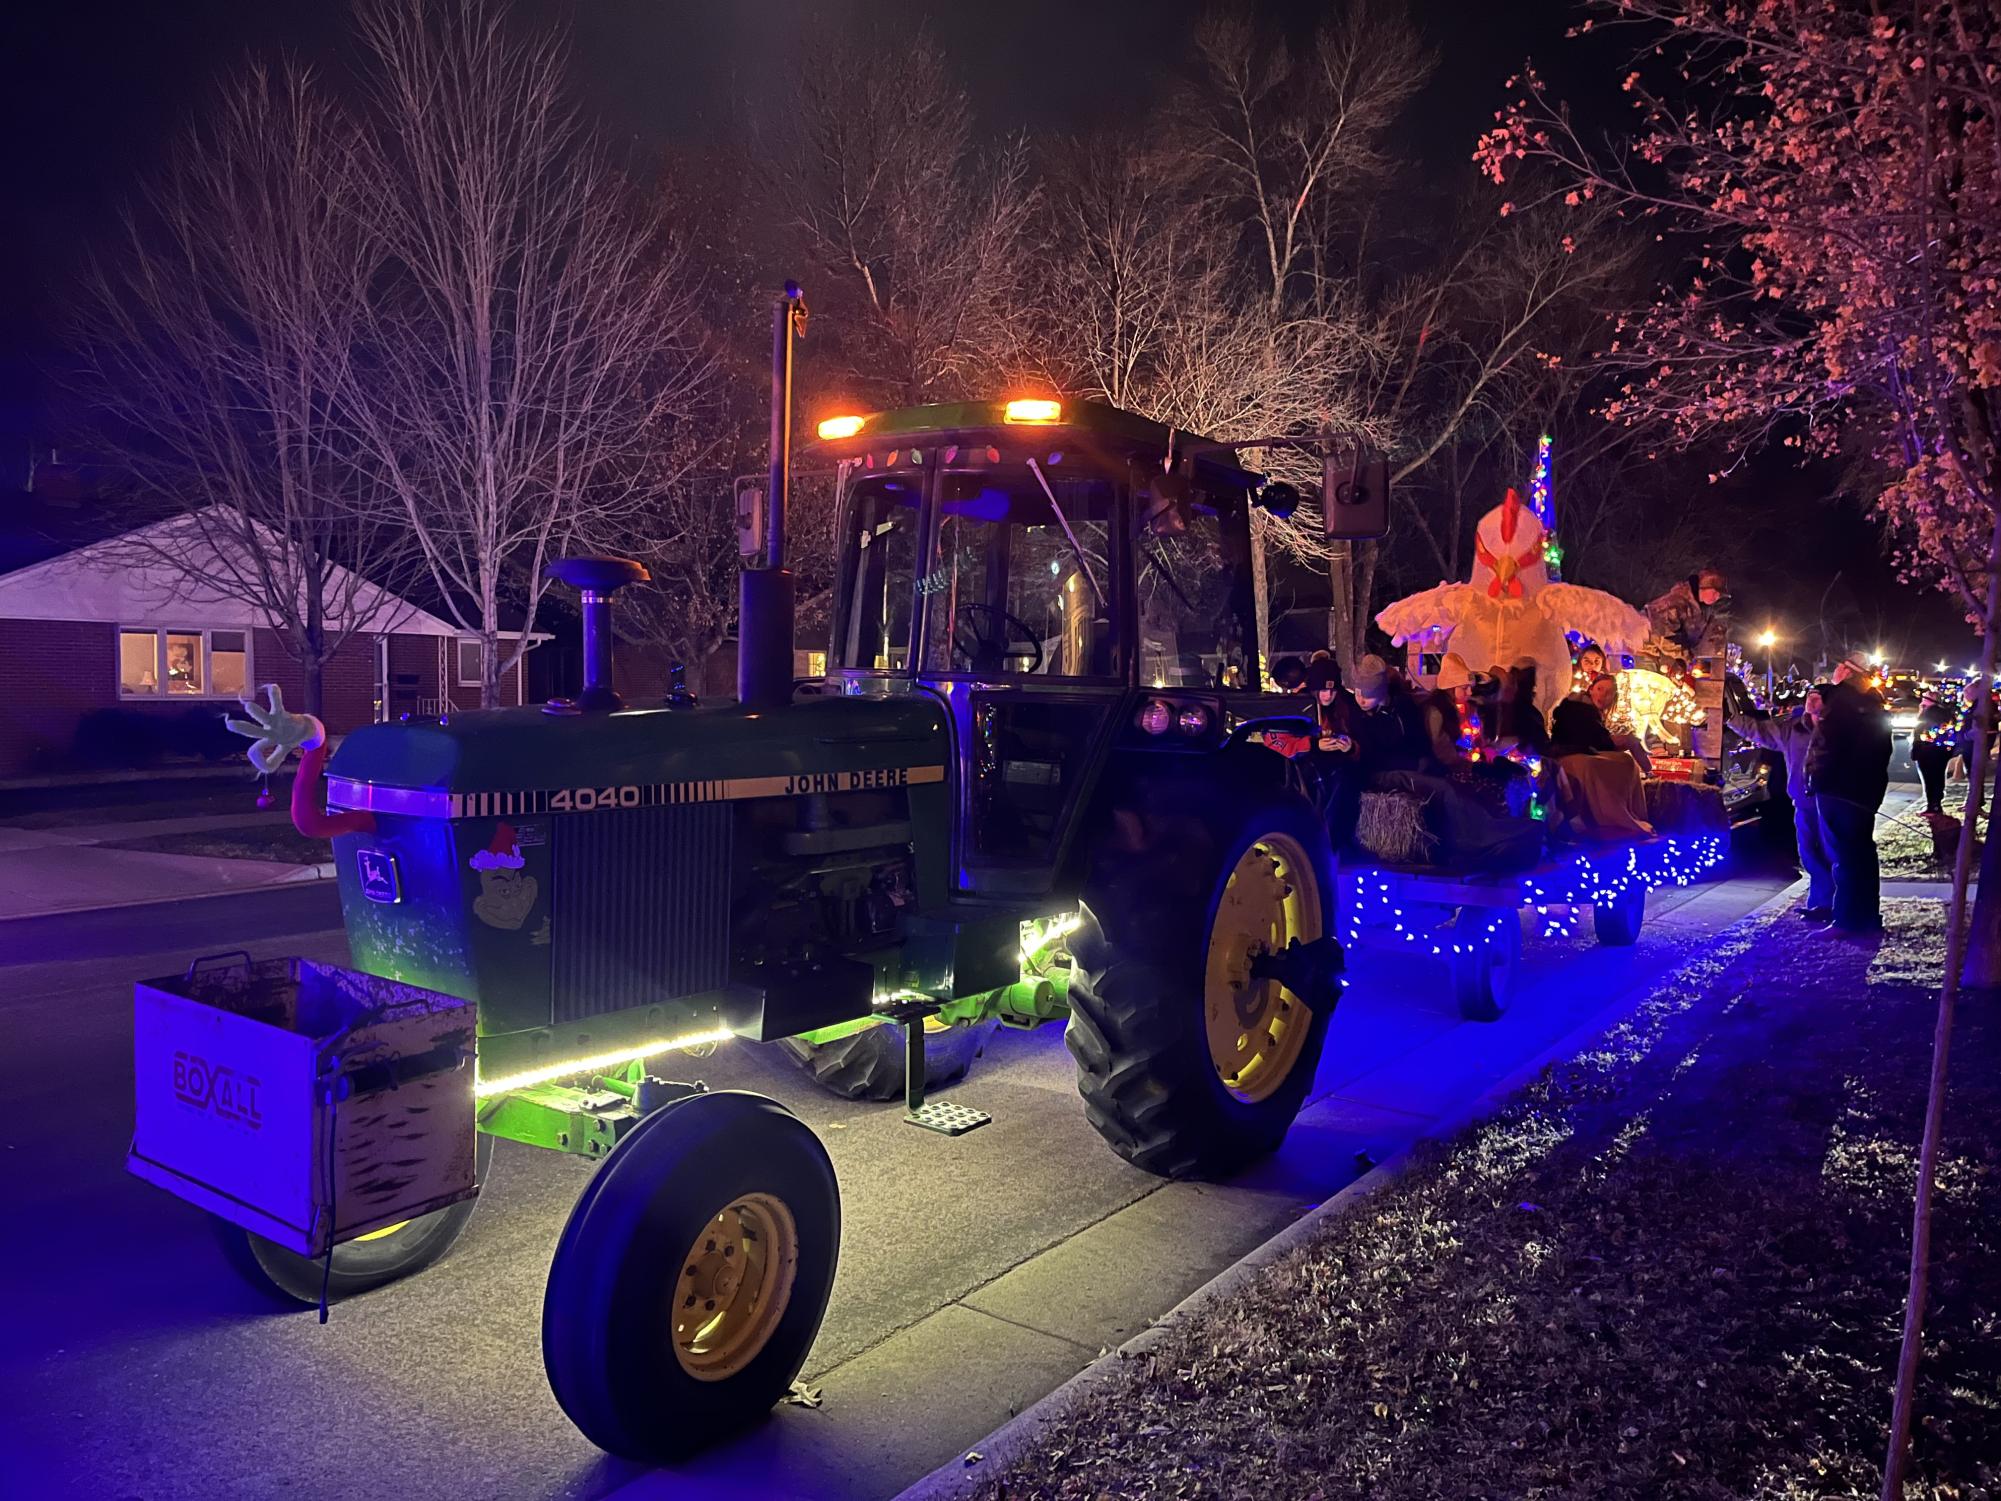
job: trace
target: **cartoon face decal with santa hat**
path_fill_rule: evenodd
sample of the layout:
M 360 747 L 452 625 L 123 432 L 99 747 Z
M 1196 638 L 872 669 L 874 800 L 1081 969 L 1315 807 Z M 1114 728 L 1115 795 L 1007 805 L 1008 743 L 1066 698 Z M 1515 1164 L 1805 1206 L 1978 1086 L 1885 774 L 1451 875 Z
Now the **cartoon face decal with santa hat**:
M 491 844 L 471 856 L 470 867 L 479 874 L 481 892 L 472 905 L 475 915 L 482 922 L 497 929 L 516 930 L 523 926 L 533 909 L 540 888 L 536 878 L 525 873 L 525 861 L 514 826 L 504 822 L 497 825 Z

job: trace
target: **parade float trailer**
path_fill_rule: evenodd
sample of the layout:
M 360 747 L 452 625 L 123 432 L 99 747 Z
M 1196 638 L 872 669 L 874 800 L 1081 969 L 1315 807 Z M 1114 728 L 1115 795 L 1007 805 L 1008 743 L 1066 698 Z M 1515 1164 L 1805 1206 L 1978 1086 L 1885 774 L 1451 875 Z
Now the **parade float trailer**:
M 1162 1175 L 1225 1174 L 1280 1144 L 1306 1096 L 1340 991 L 1339 882 L 1324 823 L 1257 732 L 1298 702 L 1261 691 L 1251 588 L 1251 511 L 1299 499 L 1212 446 L 1122 411 L 1043 400 L 969 403 L 823 421 L 817 456 L 838 468 L 840 540 L 828 677 L 794 683 L 792 575 L 784 568 L 792 336 L 801 308 L 793 288 L 775 309 L 772 473 L 765 504 L 745 514 L 738 699 L 623 704 L 611 687 L 612 596 L 647 576 L 625 559 L 571 559 L 551 571 L 582 593 L 586 672 L 578 700 L 373 725 L 301 767 L 294 820 L 331 829 L 352 968 L 231 956 L 138 987 L 136 1172 L 227 1222 L 241 1266 L 287 1296 L 319 1305 L 411 1274 L 441 1257 L 468 1222 L 497 1137 L 600 1161 L 553 1250 L 541 1320 L 544 1367 L 562 1409 L 596 1445 L 632 1460 L 668 1461 L 756 1419 L 787 1392 L 812 1346 L 833 1283 L 842 1217 L 833 1167 L 819 1139 L 779 1102 L 688 1080 L 689 1058 L 730 1040 L 783 1041 L 820 1080 L 853 1095 L 903 1090 L 908 1121 L 950 1137 L 988 1118 L 926 1089 L 965 1064 L 980 1028 L 1063 1020 L 1086 1115 L 1121 1157 Z M 1331 525 L 1382 507 L 1380 469 L 1329 460 Z M 1620 863 L 1579 886 L 1632 925 L 1644 872 Z M 262 717 L 275 745 L 309 744 L 275 708 Z

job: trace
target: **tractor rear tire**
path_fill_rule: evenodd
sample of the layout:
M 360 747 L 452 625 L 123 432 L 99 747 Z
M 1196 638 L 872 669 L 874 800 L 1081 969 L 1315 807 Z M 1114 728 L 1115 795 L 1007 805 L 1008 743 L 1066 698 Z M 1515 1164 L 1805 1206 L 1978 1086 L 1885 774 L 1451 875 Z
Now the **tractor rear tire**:
M 1321 1004 L 1312 1005 L 1273 979 L 1249 980 L 1250 955 L 1334 933 L 1334 863 L 1324 825 L 1304 800 L 1268 796 L 1226 800 L 1204 811 L 1121 812 L 1113 818 L 1119 841 L 1098 850 L 1070 946 L 1073 962 L 1066 1033 L 1088 1119 L 1121 1158 L 1167 1177 L 1223 1176 L 1278 1148 L 1303 1103 L 1317 1068 L 1338 983 L 1325 985 Z
M 904 1035 L 901 1026 L 879 1023 L 826 1043 L 816 1044 L 797 1038 L 784 1038 L 779 1045 L 821 1087 L 838 1096 L 854 1100 L 887 1101 L 904 1099 L 907 1072 Z M 983 1020 L 926 1031 L 926 1091 L 942 1088 L 964 1078 L 999 1025 L 995 1020 Z
M 612 1455 L 644 1463 L 668 1463 L 760 1419 L 789 1391 L 819 1330 L 835 1274 L 842 1219 L 833 1166 L 814 1133 L 776 1101 L 746 1092 L 692 1094 L 644 1117 L 614 1148 L 575 1204 L 553 1257 L 542 1311 L 544 1366 L 556 1400 L 584 1436 Z
M 308 1258 L 222 1220 L 216 1221 L 228 1258 L 247 1279 L 286 1304 L 319 1305 L 323 1289 L 330 1304 L 410 1276 L 442 1259 L 464 1232 L 479 1203 L 476 1196 L 361 1238 L 333 1246 L 330 1271 L 325 1258 Z M 475 1180 L 483 1191 L 490 1179 L 495 1138 L 481 1131 L 475 1140 Z

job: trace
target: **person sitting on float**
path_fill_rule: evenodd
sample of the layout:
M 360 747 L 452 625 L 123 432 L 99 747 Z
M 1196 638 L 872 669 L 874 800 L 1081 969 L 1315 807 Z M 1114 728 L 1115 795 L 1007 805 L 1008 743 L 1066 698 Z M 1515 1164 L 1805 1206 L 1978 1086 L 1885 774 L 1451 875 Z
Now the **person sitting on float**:
M 1326 819 L 1330 839 L 1338 852 L 1351 842 L 1359 815 L 1362 774 L 1354 721 L 1360 710 L 1343 685 L 1339 664 L 1330 653 L 1320 652 L 1306 665 L 1307 712 L 1311 729 L 1302 733 L 1267 731 L 1263 737 L 1265 745 L 1288 757 L 1303 760 L 1315 798 Z
M 1596 678 L 1606 673 L 1608 669 L 1606 656 L 1603 650 L 1595 644 L 1586 642 L 1578 653 L 1573 669 L 1570 694 L 1580 696 L 1586 693 Z
M 1631 730 L 1630 725 L 1618 715 L 1619 685 L 1616 677 L 1602 673 L 1590 683 L 1587 697 L 1598 710 L 1613 748 L 1623 750 L 1632 756 L 1644 776 L 1652 776 L 1652 758 L 1642 738 Z
M 1552 715 L 1552 755 L 1556 762 L 1558 825 L 1561 831 L 1576 837 L 1599 840 L 1653 837 L 1654 829 L 1648 820 L 1644 782 L 1635 758 L 1617 746 L 1594 699 L 1572 697 L 1559 704 Z

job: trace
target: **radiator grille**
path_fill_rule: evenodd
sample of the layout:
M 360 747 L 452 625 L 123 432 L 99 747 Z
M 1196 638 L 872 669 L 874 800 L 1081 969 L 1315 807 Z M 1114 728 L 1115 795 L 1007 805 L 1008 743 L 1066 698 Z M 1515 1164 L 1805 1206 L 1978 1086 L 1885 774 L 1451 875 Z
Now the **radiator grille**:
M 718 804 L 658 807 L 556 818 L 553 822 L 552 962 L 553 1021 L 575 1020 L 718 988 L 728 979 L 731 806 Z

